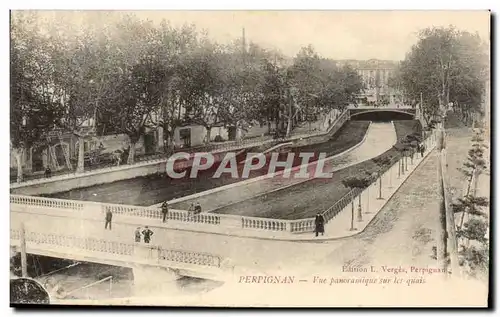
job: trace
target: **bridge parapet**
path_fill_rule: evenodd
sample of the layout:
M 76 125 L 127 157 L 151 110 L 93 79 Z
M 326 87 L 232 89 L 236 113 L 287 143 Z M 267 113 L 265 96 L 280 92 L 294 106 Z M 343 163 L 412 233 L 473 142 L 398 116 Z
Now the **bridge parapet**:
M 25 237 L 27 243 L 31 244 L 32 247 L 41 249 L 48 248 L 62 248 L 75 250 L 77 252 L 71 252 L 72 255 L 77 255 L 79 250 L 84 251 L 88 251 L 99 257 L 98 253 L 104 253 L 116 256 L 116 259 L 125 262 L 134 262 L 143 263 L 151 259 L 151 264 L 166 264 L 162 266 L 170 267 L 166 262 L 220 268 L 222 259 L 218 256 L 206 253 L 169 249 L 165 249 L 157 245 L 135 244 L 131 244 L 88 237 L 83 237 L 41 233 L 37 232 L 26 232 Z M 20 230 L 11 229 L 11 245 L 18 245 L 20 242 Z

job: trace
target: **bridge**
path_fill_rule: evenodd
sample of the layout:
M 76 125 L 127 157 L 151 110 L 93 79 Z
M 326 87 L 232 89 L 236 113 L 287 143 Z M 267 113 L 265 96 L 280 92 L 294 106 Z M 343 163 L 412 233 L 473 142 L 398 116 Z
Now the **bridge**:
M 89 236 L 67 235 L 29 231 L 25 231 L 26 253 L 57 258 L 62 258 L 77 261 L 84 261 L 132 268 L 134 275 L 134 280 L 139 283 L 151 281 L 149 275 L 154 274 L 154 281 L 175 279 L 181 276 L 188 276 L 207 279 L 224 280 L 232 274 L 233 268 L 227 265 L 221 257 L 207 253 L 164 248 L 160 245 L 140 243 L 130 243 L 114 241 Z M 10 245 L 17 251 L 21 244 L 21 229 L 11 229 Z
M 350 119 L 355 120 L 383 121 L 400 120 L 411 120 L 418 119 L 419 114 L 418 109 L 414 108 L 410 106 L 388 106 L 384 107 L 382 106 L 378 107 L 368 106 L 357 106 L 359 107 L 350 106 L 348 109 Z

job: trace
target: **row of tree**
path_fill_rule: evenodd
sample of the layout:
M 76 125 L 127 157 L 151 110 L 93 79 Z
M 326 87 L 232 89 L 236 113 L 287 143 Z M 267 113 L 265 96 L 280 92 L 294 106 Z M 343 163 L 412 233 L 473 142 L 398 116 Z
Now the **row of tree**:
M 44 142 L 44 135 L 56 126 L 81 136 L 80 129 L 83 124 L 93 120 L 99 134 L 123 133 L 130 137 L 129 164 L 134 161 L 135 144 L 148 128 L 158 129 L 171 141 L 174 129 L 183 123 L 198 124 L 208 128 L 206 140 L 210 140 L 210 128 L 216 125 L 243 127 L 252 122 L 273 123 L 288 135 L 299 117 L 303 120 L 313 120 L 318 113 L 347 106 L 362 88 L 362 81 L 354 69 L 347 67 L 338 68 L 334 61 L 320 57 L 311 46 L 303 47 L 295 58 L 289 61 L 279 52 L 265 49 L 253 43 L 247 45 L 240 39 L 224 45 L 213 42 L 205 32 L 198 32 L 194 26 L 173 27 L 166 20 L 158 24 L 132 16 L 91 12 L 77 15 L 84 22 L 79 24 L 72 23 L 76 18 L 63 15 L 47 20 L 34 13 L 15 13 L 11 18 L 11 140 L 13 149 L 19 156 L 22 150 Z
M 477 278 L 484 278 L 488 276 L 489 258 L 489 214 L 487 213 L 489 202 L 487 197 L 478 196 L 478 180 L 482 174 L 488 172 L 488 163 L 485 157 L 486 146 L 483 139 L 484 130 L 472 137 L 472 146 L 468 153 L 467 160 L 460 169 L 467 179 L 467 187 L 463 197 L 458 199 L 452 205 L 452 209 L 458 221 L 456 228 L 456 235 L 458 246 L 459 264 L 464 268 L 466 273 Z
M 415 104 L 422 103 L 422 113 L 425 120 L 429 122 L 436 116 L 440 115 L 440 105 L 448 105 L 452 103 L 455 110 L 462 115 L 462 119 L 466 122 L 470 122 L 475 115 L 483 113 L 482 104 L 488 77 L 489 65 L 488 45 L 476 34 L 459 30 L 451 26 L 446 28 L 441 27 L 428 28 L 420 31 L 418 41 L 407 55 L 389 82 L 394 88 L 398 88 L 404 92 L 405 99 Z

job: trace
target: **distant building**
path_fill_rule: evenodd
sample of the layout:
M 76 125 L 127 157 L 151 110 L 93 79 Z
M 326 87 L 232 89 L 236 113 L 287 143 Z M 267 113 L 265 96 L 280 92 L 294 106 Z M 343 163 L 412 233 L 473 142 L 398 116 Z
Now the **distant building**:
M 399 93 L 389 86 L 389 79 L 392 75 L 398 66 L 398 62 L 394 61 L 389 61 L 372 59 L 367 61 L 353 60 L 347 60 L 337 61 L 337 66 L 349 65 L 357 70 L 358 74 L 362 77 L 364 90 L 358 97 L 359 102 L 362 103 L 370 102 L 379 103 L 384 102 L 395 103 Z

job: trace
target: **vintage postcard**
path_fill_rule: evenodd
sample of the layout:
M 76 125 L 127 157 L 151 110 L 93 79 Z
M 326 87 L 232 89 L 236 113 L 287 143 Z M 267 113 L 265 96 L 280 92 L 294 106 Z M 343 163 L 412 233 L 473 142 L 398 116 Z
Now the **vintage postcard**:
M 487 307 L 489 295 L 490 231 L 490 11 L 10 11 L 10 304 L 244 307 Z

